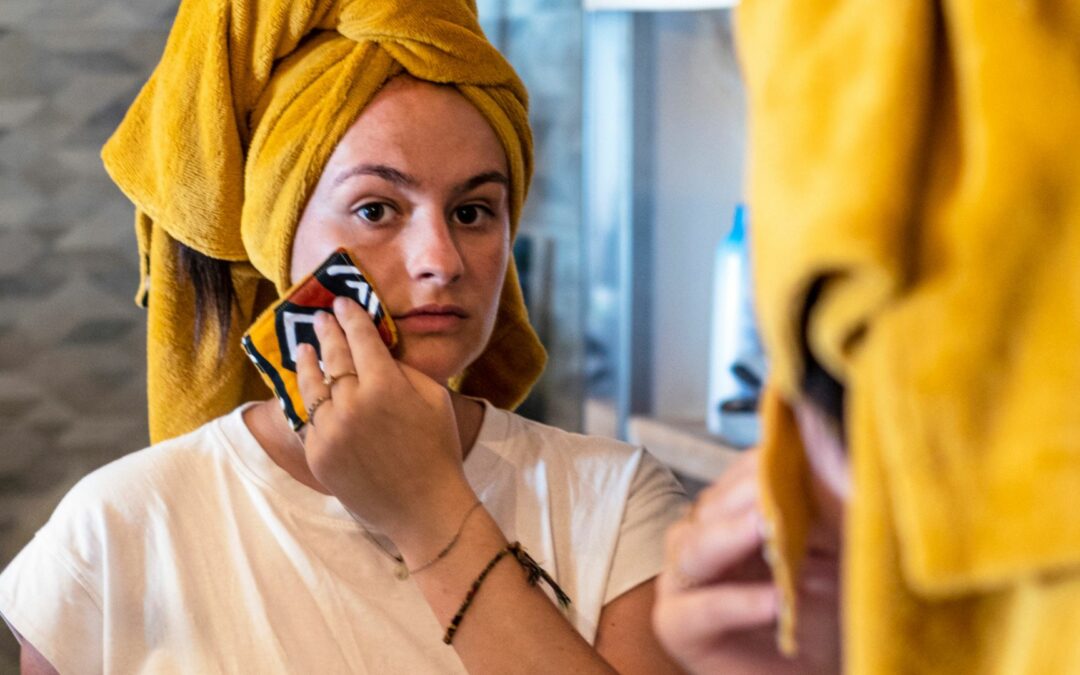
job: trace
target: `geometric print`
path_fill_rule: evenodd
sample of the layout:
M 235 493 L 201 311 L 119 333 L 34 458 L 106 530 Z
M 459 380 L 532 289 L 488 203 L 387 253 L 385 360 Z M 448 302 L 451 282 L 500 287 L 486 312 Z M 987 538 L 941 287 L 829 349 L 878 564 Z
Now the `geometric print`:
M 319 310 L 333 313 L 332 302 L 339 295 L 352 298 L 369 312 L 386 346 L 392 350 L 397 344 L 396 327 L 367 277 L 352 260 L 345 249 L 338 249 L 312 273 L 288 290 L 285 297 L 263 312 L 243 336 L 242 345 L 277 398 L 287 419 L 294 430 L 299 430 L 307 421 L 307 412 L 299 393 L 296 375 L 297 350 L 300 344 L 311 344 L 322 357 L 314 328 L 314 316 Z

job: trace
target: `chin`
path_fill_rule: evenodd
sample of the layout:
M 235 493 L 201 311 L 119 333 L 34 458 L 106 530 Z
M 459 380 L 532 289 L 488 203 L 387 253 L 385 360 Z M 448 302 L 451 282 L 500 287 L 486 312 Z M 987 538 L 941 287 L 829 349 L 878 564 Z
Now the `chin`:
M 446 385 L 451 378 L 460 374 L 482 354 L 490 336 L 477 334 L 469 330 L 468 334 L 460 333 L 452 335 L 418 335 L 402 334 L 397 357 L 400 361 L 421 372 L 437 382 Z
M 460 355 L 421 353 L 415 353 L 422 350 L 417 350 L 410 352 L 406 350 L 400 357 L 400 361 L 419 371 L 434 380 L 444 385 L 454 376 L 463 371 L 474 359 L 464 358 Z

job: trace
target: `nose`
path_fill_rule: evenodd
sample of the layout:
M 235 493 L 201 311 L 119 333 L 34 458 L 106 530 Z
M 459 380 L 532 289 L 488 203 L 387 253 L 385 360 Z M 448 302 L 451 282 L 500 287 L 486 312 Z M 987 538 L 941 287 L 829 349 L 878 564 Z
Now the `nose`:
M 460 279 L 465 270 L 464 261 L 453 231 L 446 219 L 440 214 L 427 217 L 416 218 L 409 228 L 408 238 L 406 244 L 409 273 L 415 279 L 431 282 L 441 285 L 451 284 Z

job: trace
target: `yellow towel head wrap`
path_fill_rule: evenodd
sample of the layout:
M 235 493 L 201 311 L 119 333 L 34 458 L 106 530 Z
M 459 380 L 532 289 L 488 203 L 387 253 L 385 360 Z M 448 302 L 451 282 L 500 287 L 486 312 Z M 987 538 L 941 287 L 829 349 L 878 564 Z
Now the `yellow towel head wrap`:
M 1080 111 L 1080 5 L 1072 0 L 1031 2 L 881 2 L 870 0 L 745 0 L 739 10 L 739 44 L 748 87 L 750 115 L 750 189 L 759 311 L 778 389 L 788 401 L 797 400 L 805 366 L 801 319 L 811 286 L 821 288 L 804 329 L 810 354 L 848 388 L 847 427 L 854 485 L 848 520 L 844 584 L 845 666 L 856 673 L 991 672 L 1080 672 L 1080 416 Z M 779 471 L 806 470 L 797 436 L 787 444 L 768 443 L 763 486 L 784 534 L 778 565 L 798 566 L 797 529 L 807 526 L 806 481 Z M 791 426 L 792 417 L 773 405 L 766 424 Z M 791 437 L 772 429 L 768 439 Z
M 298 219 L 334 147 L 382 85 L 399 73 L 456 87 L 488 120 L 505 149 L 510 171 L 511 237 L 515 234 L 532 171 L 532 149 L 525 89 L 510 65 L 483 36 L 472 0 L 183 0 L 160 63 L 103 151 L 104 166 L 134 204 L 143 278 L 140 299 L 148 308 L 148 391 L 152 441 L 184 433 L 248 400 L 266 397 L 266 391 L 239 348 L 239 338 L 254 317 L 288 287 L 292 241 Z M 513 407 L 521 402 L 542 370 L 546 356 L 527 318 L 515 267 L 511 262 L 503 285 L 494 332 L 483 354 L 450 384 L 458 391 L 487 398 L 500 407 Z M 229 261 L 237 301 L 224 355 L 220 362 L 216 339 L 194 340 L 194 292 L 179 266 L 176 241 L 217 260 Z

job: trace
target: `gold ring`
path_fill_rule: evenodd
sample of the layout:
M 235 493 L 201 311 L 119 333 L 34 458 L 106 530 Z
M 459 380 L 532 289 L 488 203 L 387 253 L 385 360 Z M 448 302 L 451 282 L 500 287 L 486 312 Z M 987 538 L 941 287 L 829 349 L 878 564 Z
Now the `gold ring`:
M 331 395 L 327 395 L 317 398 L 307 409 L 307 416 L 308 422 L 313 429 L 315 427 L 314 414 L 320 406 L 331 399 Z
M 331 375 L 328 373 L 324 373 L 323 383 L 328 387 L 332 387 L 335 382 L 342 378 L 350 376 L 355 377 L 359 377 L 355 371 L 347 371 L 337 375 Z

